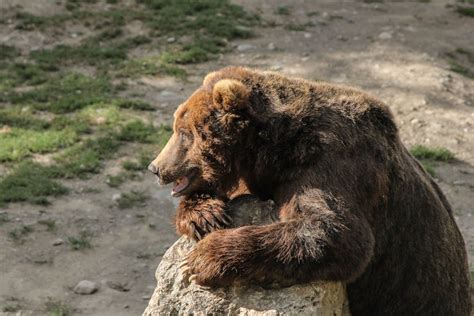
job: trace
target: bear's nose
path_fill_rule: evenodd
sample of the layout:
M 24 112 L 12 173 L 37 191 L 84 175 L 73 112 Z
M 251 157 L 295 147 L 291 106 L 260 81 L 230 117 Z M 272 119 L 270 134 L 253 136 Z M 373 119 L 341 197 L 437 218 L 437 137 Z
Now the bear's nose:
M 159 176 L 159 169 L 152 163 L 151 162 L 148 166 L 148 170 L 154 174 L 158 176 Z

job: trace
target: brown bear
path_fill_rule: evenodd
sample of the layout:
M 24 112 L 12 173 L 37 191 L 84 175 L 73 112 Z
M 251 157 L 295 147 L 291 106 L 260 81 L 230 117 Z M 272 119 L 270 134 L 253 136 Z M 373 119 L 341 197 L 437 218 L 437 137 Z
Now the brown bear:
M 229 67 L 207 75 L 201 87 L 176 110 L 172 137 L 159 155 L 148 167 L 163 184 L 174 182 L 172 195 L 183 197 L 177 211 L 176 222 L 178 232 L 199 240 L 185 262 L 192 279 L 200 285 L 225 286 L 237 281 L 261 284 L 277 283 L 287 285 L 318 280 L 346 282 L 352 315 L 470 315 L 471 308 L 467 259 L 464 241 L 455 222 L 450 205 L 438 186 L 401 142 L 392 114 L 385 104 L 373 97 L 354 89 L 321 82 L 314 82 L 238 67 Z M 229 224 L 225 204 L 234 193 L 246 191 L 263 199 L 273 199 L 279 209 L 279 222 L 266 225 L 225 229 Z

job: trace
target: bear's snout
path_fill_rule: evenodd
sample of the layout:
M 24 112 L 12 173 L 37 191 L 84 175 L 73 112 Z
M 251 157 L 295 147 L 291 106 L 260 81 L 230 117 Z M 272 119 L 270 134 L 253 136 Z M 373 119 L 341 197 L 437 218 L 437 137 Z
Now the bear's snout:
M 159 171 L 158 167 L 153 164 L 153 162 L 149 164 L 147 169 L 151 172 L 159 177 Z

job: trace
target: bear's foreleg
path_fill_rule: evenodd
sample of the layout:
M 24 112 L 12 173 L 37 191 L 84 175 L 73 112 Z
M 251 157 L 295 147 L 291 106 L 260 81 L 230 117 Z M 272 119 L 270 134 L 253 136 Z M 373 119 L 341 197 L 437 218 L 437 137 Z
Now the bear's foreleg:
M 351 281 L 358 277 L 364 270 L 371 258 L 374 244 L 374 238 L 366 221 L 358 218 L 347 212 L 337 214 L 328 211 L 306 217 L 264 226 L 247 226 L 235 229 L 228 229 L 213 232 L 198 243 L 185 260 L 182 270 L 191 275 L 190 279 L 201 285 L 212 286 L 228 285 L 236 280 L 240 280 L 264 284 L 276 282 L 287 285 L 318 280 L 341 281 Z
M 220 199 L 214 198 L 206 194 L 196 194 L 182 198 L 177 210 L 175 219 L 176 229 L 178 234 L 187 236 L 197 241 L 202 239 L 208 234 L 213 231 L 227 227 L 231 224 L 231 218 L 225 213 L 226 206 L 224 201 Z

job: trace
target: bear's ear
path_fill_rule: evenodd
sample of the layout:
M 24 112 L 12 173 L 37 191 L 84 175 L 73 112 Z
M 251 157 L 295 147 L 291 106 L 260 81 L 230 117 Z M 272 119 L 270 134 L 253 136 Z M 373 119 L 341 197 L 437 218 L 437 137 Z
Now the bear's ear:
M 230 79 L 224 79 L 219 81 L 214 85 L 213 92 L 213 100 L 214 106 L 218 109 L 222 109 L 226 111 L 236 111 L 244 108 L 247 104 L 249 99 L 250 91 L 244 84 L 236 80 Z

